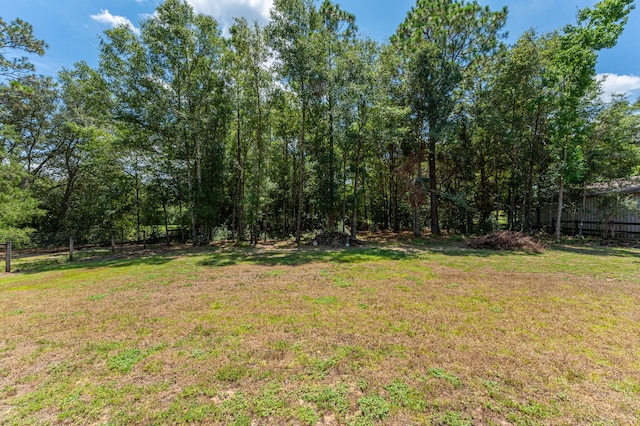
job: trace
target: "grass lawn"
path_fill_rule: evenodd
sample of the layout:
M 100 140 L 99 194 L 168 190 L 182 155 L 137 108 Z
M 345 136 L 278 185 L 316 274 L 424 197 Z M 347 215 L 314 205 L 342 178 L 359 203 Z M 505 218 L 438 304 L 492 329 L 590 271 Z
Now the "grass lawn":
M 627 425 L 640 423 L 640 249 L 558 244 L 541 255 L 470 250 L 446 241 L 434 243 L 426 241 L 392 245 L 378 244 L 341 250 L 279 247 L 238 248 L 217 246 L 125 255 L 91 252 L 71 264 L 56 256 L 15 259 L 12 266 L 22 272 L 0 276 L 0 425 L 53 424 L 162 424 L 423 425 L 559 425 L 576 424 Z

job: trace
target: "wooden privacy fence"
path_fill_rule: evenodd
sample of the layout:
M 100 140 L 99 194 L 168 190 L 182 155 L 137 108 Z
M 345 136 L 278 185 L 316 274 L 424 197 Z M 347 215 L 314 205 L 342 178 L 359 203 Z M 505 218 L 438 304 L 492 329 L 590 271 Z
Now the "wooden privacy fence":
M 5 249 L 5 272 L 10 273 L 11 271 L 11 248 L 12 250 L 11 242 L 7 242 L 5 243 L 0 243 L 0 246 L 3 246 Z

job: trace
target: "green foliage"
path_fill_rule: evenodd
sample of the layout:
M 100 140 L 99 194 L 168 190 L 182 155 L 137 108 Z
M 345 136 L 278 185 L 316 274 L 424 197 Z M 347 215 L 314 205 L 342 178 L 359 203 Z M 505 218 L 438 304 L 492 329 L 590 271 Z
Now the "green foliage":
M 593 118 L 589 126 L 587 138 L 582 147 L 585 171 L 583 181 L 589 183 L 601 181 L 605 182 L 633 175 L 640 162 L 640 147 L 637 142 L 640 138 L 639 128 L 638 106 L 632 106 L 627 99 L 620 96 L 614 96 L 609 103 L 597 102 L 590 111 Z
M 28 180 L 28 174 L 14 161 L 1 159 L 0 164 L 0 241 L 4 242 L 10 241 L 18 247 L 29 242 L 29 236 L 35 230 L 29 227 L 29 225 L 33 219 L 44 215 L 44 210 L 40 209 L 38 201 L 25 185 Z
M 31 75 L 33 68 L 25 58 L 13 58 L 17 52 L 43 54 L 45 47 L 25 21 L 0 22 L 0 74 L 10 79 L 0 87 L 0 239 L 26 245 L 34 229 L 33 242 L 59 245 L 73 235 L 78 242 L 110 242 L 110 237 L 142 239 L 142 232 L 181 236 L 189 229 L 193 243 L 207 243 L 214 235 L 257 243 L 264 237 L 289 238 L 295 232 L 297 242 L 319 229 L 351 231 L 413 228 L 420 235 L 428 208 L 432 234 L 439 234 L 441 226 L 464 234 L 489 231 L 505 223 L 510 229 L 530 230 L 558 187 L 571 191 L 589 184 L 627 177 L 639 170 L 637 106 L 620 97 L 602 102 L 594 78 L 598 52 L 616 45 L 635 3 L 631 0 L 605 0 L 578 12 L 576 22 L 544 35 L 527 32 L 511 47 L 502 44 L 507 8 L 494 11 L 474 0 L 418 0 L 387 45 L 381 46 L 358 32 L 356 17 L 329 0 L 275 0 L 267 27 L 236 18 L 226 41 L 215 19 L 198 13 L 185 0 L 167 0 L 159 3 L 155 14 L 142 18 L 140 33 L 124 25 L 106 30 L 100 43 L 98 70 L 82 62 L 61 71 L 56 79 Z M 289 262 L 305 261 L 303 254 Z
M 160 176 L 165 175 L 179 183 L 181 200 L 190 210 L 192 238 L 196 242 L 198 233 L 208 236 L 208 226 L 216 222 L 221 191 L 223 151 L 222 144 L 227 128 L 228 107 L 223 74 L 211 71 L 222 67 L 222 58 L 226 51 L 217 23 L 213 18 L 195 13 L 190 5 L 180 0 L 168 0 L 158 6 L 156 14 L 142 23 L 142 33 L 138 37 L 130 28 L 120 27 L 107 31 L 101 45 L 100 69 L 110 90 L 119 102 L 111 106 L 111 114 L 119 120 L 124 132 L 124 144 L 139 157 L 149 158 L 147 172 Z M 132 169 L 137 180 L 142 173 L 139 159 Z
M 43 55 L 47 46 L 45 42 L 36 38 L 33 33 L 33 29 L 30 24 L 18 18 L 8 23 L 4 19 L 0 18 L 0 75 L 7 76 L 14 76 L 34 71 L 34 67 L 29 61 L 27 57 L 14 57 L 8 56 L 16 50 Z
M 272 90 L 273 82 L 265 64 L 271 59 L 267 43 L 265 30 L 256 23 L 252 26 L 244 19 L 237 19 L 231 29 L 230 72 L 233 97 L 235 122 L 231 124 L 230 138 L 227 147 L 233 192 L 229 194 L 234 201 L 232 223 L 239 239 L 243 240 L 245 236 L 245 224 L 249 227 L 251 243 L 256 243 L 259 236 L 258 225 L 264 214 L 264 207 L 269 195 L 267 191 L 271 185 L 267 171 L 270 165 L 268 136 L 267 131 L 270 124 L 270 107 L 265 94 Z
M 441 50 L 439 46 L 431 44 L 426 44 L 415 53 L 410 59 L 409 80 L 409 90 L 414 94 L 412 98 L 412 106 L 415 114 L 422 117 L 428 129 L 428 137 L 437 139 L 441 139 L 448 123 L 450 115 L 455 105 L 454 92 L 462 80 L 462 74 L 459 64 L 450 60 L 446 51 Z
M 562 33 L 556 33 L 550 41 L 550 66 L 548 70 L 549 81 L 555 82 L 557 95 L 554 100 L 555 112 L 552 135 L 557 151 L 564 154 L 558 154 L 559 184 L 559 194 L 556 230 L 556 239 L 560 238 L 560 223 L 563 206 L 564 185 L 566 178 L 580 167 L 575 163 L 582 161 L 582 156 L 574 154 L 581 152 L 578 147 L 582 145 L 580 138 L 585 119 L 581 103 L 590 89 L 595 83 L 595 68 L 597 60 L 597 53 L 600 49 L 613 47 L 622 31 L 634 4 L 633 0 L 605 0 L 596 4 L 595 9 L 585 8 L 578 13 L 578 26 L 570 25 L 566 26 Z
M 406 93 L 412 112 L 415 139 L 409 151 L 417 165 L 415 174 L 411 176 L 418 193 L 413 196 L 414 212 L 414 236 L 420 236 L 421 230 L 419 212 L 426 189 L 420 188 L 422 179 L 421 166 L 425 152 L 428 158 L 429 170 L 428 187 L 430 202 L 431 232 L 437 235 L 440 231 L 437 161 L 438 145 L 447 140 L 445 130 L 452 125 L 452 111 L 462 101 L 463 86 L 474 87 L 472 80 L 478 77 L 475 73 L 499 45 L 500 32 L 506 21 L 507 7 L 493 13 L 488 6 L 481 6 L 476 2 L 448 0 L 418 0 L 392 38 L 392 44 L 402 50 L 408 79 Z

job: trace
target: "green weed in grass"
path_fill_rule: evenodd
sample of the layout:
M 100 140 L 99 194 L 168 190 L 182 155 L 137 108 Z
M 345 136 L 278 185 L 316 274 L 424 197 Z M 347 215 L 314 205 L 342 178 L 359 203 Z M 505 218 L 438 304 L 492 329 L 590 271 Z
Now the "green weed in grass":
M 334 278 L 334 284 L 336 287 L 343 288 L 348 288 L 352 286 L 352 283 L 348 281 L 341 277 L 336 277 L 338 278 Z
M 112 357 L 107 360 L 107 365 L 113 370 L 119 371 L 121 373 L 127 373 L 139 362 L 145 358 L 145 355 L 138 349 L 127 349 L 123 351 Z
M 532 417 L 542 419 L 550 417 L 557 411 L 552 407 L 543 403 L 533 401 L 529 401 L 529 402 L 519 405 L 518 408 L 521 412 L 527 415 L 527 417 Z
M 285 270 L 279 269 L 274 269 L 264 273 L 264 276 L 269 277 L 279 277 L 285 274 Z
M 194 349 L 191 353 L 191 357 L 198 360 L 202 360 L 206 358 L 208 354 L 208 352 L 204 350 L 198 349 Z
M 164 363 L 162 360 L 158 359 L 152 359 L 144 365 L 143 370 L 145 373 L 152 374 L 157 374 L 162 372 L 164 368 Z
M 313 386 L 303 390 L 301 397 L 302 400 L 309 403 L 314 403 L 318 409 L 323 412 L 332 412 L 341 416 L 344 416 L 350 408 L 350 403 L 348 397 L 348 390 L 345 384 L 337 384 L 339 385 L 327 386 Z
M 414 391 L 407 385 L 403 381 L 399 380 L 395 380 L 395 381 L 383 387 L 388 392 L 391 403 L 395 406 L 400 407 L 413 407 L 416 405 L 414 397 Z
M 96 352 L 102 354 L 107 354 L 111 351 L 121 348 L 124 344 L 122 342 L 104 341 L 98 342 L 90 342 L 86 344 L 85 350 L 91 352 Z
M 298 408 L 295 416 L 298 421 L 302 424 L 307 426 L 311 426 L 315 425 L 320 421 L 320 417 L 313 408 L 307 406 L 303 406 Z
M 631 378 L 626 378 L 622 380 L 611 383 L 611 388 L 618 392 L 619 392 L 631 395 L 636 395 L 640 397 L 640 384 L 638 381 Z
M 104 294 L 99 294 L 93 295 L 88 297 L 88 300 L 93 301 L 101 300 L 108 296 L 107 295 L 107 294 L 102 293 Z
M 255 410 L 260 417 L 268 417 L 275 414 L 280 410 L 287 406 L 286 397 L 282 394 L 284 393 L 282 388 L 278 383 L 273 383 L 266 386 L 261 393 L 256 399 L 255 404 Z
M 368 421 L 373 421 L 382 420 L 389 415 L 390 409 L 389 403 L 382 397 L 376 394 L 372 394 L 361 398 L 357 401 L 361 414 L 363 420 Z
M 432 376 L 436 378 L 444 379 L 448 382 L 455 387 L 463 386 L 461 380 L 456 376 L 441 368 L 429 368 L 428 372 Z
M 215 376 L 217 380 L 225 382 L 237 382 L 244 378 L 248 374 L 248 370 L 245 366 L 241 365 L 230 364 L 221 367 L 215 372 Z
M 0 399 L 4 400 L 8 400 L 16 395 L 18 391 L 18 387 L 13 385 L 6 385 L 1 387 L 0 388 Z M 0 375 L 0 377 L 7 377 L 4 375 Z
M 338 298 L 334 296 L 321 296 L 323 297 L 318 297 L 313 299 L 314 304 L 325 305 L 334 305 L 338 303 Z
M 191 424 L 200 423 L 213 417 L 218 413 L 217 407 L 213 404 L 209 402 L 204 402 L 199 400 L 195 397 L 180 397 L 173 400 L 168 409 L 159 415 L 159 422 L 163 424 Z
M 436 424 L 439 424 L 449 426 L 473 426 L 473 420 L 466 416 L 458 412 L 453 411 L 449 411 L 445 413 L 438 416 L 437 415 Z
M 317 380 L 321 379 L 327 376 L 330 370 L 335 366 L 338 361 L 337 357 L 332 357 L 327 359 L 313 358 L 308 359 L 307 362 L 309 365 L 307 372 L 308 377 Z
M 250 405 L 247 395 L 243 392 L 236 392 L 223 401 L 221 407 L 221 411 L 217 417 L 221 421 L 225 424 L 239 426 L 247 426 L 251 424 Z

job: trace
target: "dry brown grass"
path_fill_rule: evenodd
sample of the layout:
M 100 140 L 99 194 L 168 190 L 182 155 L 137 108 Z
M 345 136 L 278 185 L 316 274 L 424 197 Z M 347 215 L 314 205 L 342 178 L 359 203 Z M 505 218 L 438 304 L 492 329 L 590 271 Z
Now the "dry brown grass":
M 496 258 L 463 250 L 405 252 L 365 249 L 296 252 L 272 248 L 259 250 L 188 250 L 168 256 L 118 260 L 108 265 L 92 263 L 0 278 L 0 424 L 48 423 L 209 424 L 592 424 L 634 424 L 640 421 L 640 281 L 632 269 L 639 264 L 640 252 L 601 257 L 557 251 L 547 258 L 503 253 L 499 265 L 518 262 L 521 272 L 497 267 Z M 596 262 L 602 274 L 567 272 L 541 264 L 556 259 Z M 610 279 L 605 268 L 626 263 L 633 268 L 625 275 Z M 522 271 L 522 264 L 531 264 L 531 271 Z

